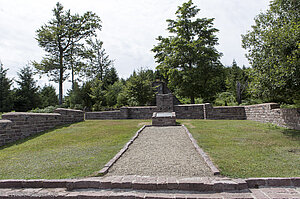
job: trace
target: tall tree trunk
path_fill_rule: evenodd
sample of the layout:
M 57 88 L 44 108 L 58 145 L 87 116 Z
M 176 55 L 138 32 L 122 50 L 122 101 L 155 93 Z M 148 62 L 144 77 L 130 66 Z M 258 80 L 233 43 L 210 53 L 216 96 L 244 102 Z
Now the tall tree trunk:
M 60 65 L 60 69 L 59 74 L 60 72 L 59 79 L 59 102 L 60 106 L 62 104 L 63 94 L 63 71 L 64 73 L 63 68 L 63 53 L 64 52 L 60 51 L 59 60 Z
M 236 88 L 237 100 L 238 104 L 241 104 L 241 84 L 238 80 L 237 83 Z
M 195 104 L 195 100 L 194 96 L 191 96 L 191 104 Z

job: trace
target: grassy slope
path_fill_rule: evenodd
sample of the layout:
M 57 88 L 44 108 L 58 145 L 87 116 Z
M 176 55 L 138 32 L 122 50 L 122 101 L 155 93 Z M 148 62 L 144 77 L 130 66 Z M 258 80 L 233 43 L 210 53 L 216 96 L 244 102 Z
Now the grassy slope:
M 281 128 L 268 124 L 264 124 L 252 121 L 199 120 L 181 120 L 180 122 L 188 127 L 190 131 L 198 142 L 199 146 L 203 148 L 211 157 L 220 170 L 222 175 L 233 177 L 245 178 L 250 177 L 285 177 L 300 176 L 300 131 L 292 130 Z
M 31 179 L 43 178 L 47 179 L 56 178 L 67 178 L 82 177 L 90 175 L 94 172 L 99 170 L 117 153 L 142 125 L 146 121 L 136 120 L 116 120 L 114 121 L 87 121 L 56 129 L 29 139 L 25 142 L 21 141 L 14 145 L 4 148 L 0 148 L 0 179 L 6 179 L 19 178 Z

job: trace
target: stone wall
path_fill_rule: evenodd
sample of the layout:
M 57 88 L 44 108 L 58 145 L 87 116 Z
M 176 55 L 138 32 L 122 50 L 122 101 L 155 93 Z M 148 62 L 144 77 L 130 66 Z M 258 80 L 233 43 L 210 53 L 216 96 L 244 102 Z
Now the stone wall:
M 204 119 L 204 104 L 188 104 L 186 105 L 175 105 L 174 107 L 174 111 L 176 114 L 176 118 L 181 119 Z
M 178 105 L 175 103 L 174 96 L 170 93 L 168 94 L 156 94 L 156 100 L 157 106 L 131 107 L 123 107 L 118 111 L 90 112 L 86 112 L 86 119 L 151 119 L 154 112 L 175 112 L 178 119 L 203 119 L 226 120 L 252 120 L 262 122 L 269 122 L 281 126 L 296 129 L 300 129 L 300 109 L 280 109 L 278 104 L 274 103 L 259 104 L 255 105 L 245 106 L 234 106 L 214 107 L 210 104 L 200 104 Z
M 0 120 L 0 146 L 19 140 L 46 130 L 54 127 L 59 125 L 68 124 L 76 122 L 83 121 L 84 119 L 84 112 L 76 110 L 64 109 L 56 109 L 54 113 L 31 113 L 15 112 L 7 113 L 2 115 L 3 120 Z
M 206 104 L 206 119 L 223 120 L 245 120 L 246 118 L 245 110 L 243 106 L 232 106 L 216 107 L 212 107 L 210 104 Z
M 109 119 L 149 119 L 152 117 L 153 113 L 157 111 L 157 107 L 155 106 L 147 106 L 143 107 L 123 107 L 119 110 L 114 111 L 110 111 L 90 112 L 86 112 L 85 115 L 85 119 L 89 119 L 94 120 L 100 119 L 104 120 Z
M 300 130 L 300 108 L 288 109 L 281 109 L 279 105 L 275 103 L 264 103 L 266 104 L 261 104 L 245 106 L 244 108 L 245 108 L 246 117 L 248 120 L 252 120 L 261 122 L 266 123 L 271 123 L 275 124 L 279 126 Z

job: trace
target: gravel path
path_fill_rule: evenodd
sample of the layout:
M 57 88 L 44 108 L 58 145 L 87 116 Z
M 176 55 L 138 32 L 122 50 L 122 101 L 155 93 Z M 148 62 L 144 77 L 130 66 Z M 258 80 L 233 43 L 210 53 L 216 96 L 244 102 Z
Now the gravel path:
M 146 127 L 123 155 L 110 169 L 107 175 L 130 175 L 153 176 L 163 176 L 186 177 L 192 177 L 197 176 L 201 177 L 208 176 L 213 176 L 211 171 L 202 158 L 195 149 L 182 126 L 174 126 L 172 127 Z

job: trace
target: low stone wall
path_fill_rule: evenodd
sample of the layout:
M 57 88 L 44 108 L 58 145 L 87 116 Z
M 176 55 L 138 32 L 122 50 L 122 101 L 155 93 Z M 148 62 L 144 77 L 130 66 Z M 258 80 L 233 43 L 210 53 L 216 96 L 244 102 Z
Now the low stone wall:
M 231 106 L 217 107 L 213 107 L 210 105 L 205 106 L 207 107 L 206 112 L 207 112 L 206 119 L 225 120 L 243 120 L 247 119 L 246 117 L 245 110 L 243 106 Z
M 113 111 L 90 112 L 86 112 L 85 115 L 85 119 L 91 120 L 95 120 L 100 119 L 100 120 L 113 119 L 149 119 L 152 117 L 153 113 L 157 111 L 157 107 L 155 106 L 146 106 L 144 107 L 123 107 L 119 110 Z
M 2 115 L 3 120 L 0 120 L 0 146 L 19 140 L 46 130 L 62 124 L 68 124 L 76 122 L 84 121 L 84 112 L 76 110 L 64 109 L 59 108 L 55 110 L 55 113 L 31 113 L 15 112 L 7 113 Z
M 121 114 L 121 111 L 119 110 L 115 111 L 109 111 L 93 112 L 86 112 L 85 115 L 85 119 L 88 120 L 107 120 L 120 119 L 124 119 Z
M 300 130 L 300 108 L 288 109 L 281 109 L 279 105 L 275 103 L 266 103 L 264 104 L 250 105 L 244 107 L 247 119 L 261 122 L 266 123 L 271 123 L 275 124 L 279 126 Z
M 176 114 L 176 118 L 181 119 L 204 119 L 204 104 L 188 104 L 186 105 L 175 105 L 174 107 L 174 111 Z
M 269 122 L 277 125 L 294 129 L 300 129 L 300 109 L 280 109 L 278 104 L 274 103 L 268 103 L 264 104 L 260 104 L 247 106 L 234 106 L 214 107 L 210 104 L 200 104 L 178 105 L 173 105 L 173 110 L 176 114 L 176 119 L 199 119 L 232 120 L 252 120 L 262 122 Z M 86 119 L 151 119 L 154 112 L 162 112 L 161 109 L 155 106 L 146 106 L 144 107 L 123 107 L 118 111 L 89 112 L 86 113 Z M 167 106 L 164 103 L 163 106 Z
M 156 113 L 157 111 L 157 107 L 155 106 L 146 106 L 144 107 L 125 107 L 121 108 L 121 111 L 128 112 L 127 118 L 130 119 L 150 119 L 155 111 Z

